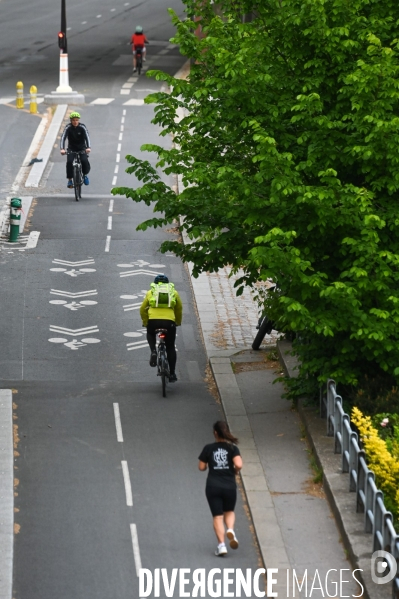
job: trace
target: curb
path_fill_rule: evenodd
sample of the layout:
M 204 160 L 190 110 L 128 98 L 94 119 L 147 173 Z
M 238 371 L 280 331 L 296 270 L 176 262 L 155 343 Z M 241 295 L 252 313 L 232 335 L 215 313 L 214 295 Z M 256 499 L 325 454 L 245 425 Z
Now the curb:
M 344 547 L 353 570 L 359 570 L 356 575 L 365 589 L 361 597 L 367 599 L 392 599 L 392 584 L 378 585 L 373 582 L 371 576 L 372 535 L 364 532 L 364 514 L 356 512 L 356 494 L 349 491 L 349 474 L 343 473 L 341 468 L 342 456 L 334 453 L 334 443 L 332 437 L 327 436 L 326 429 L 326 419 L 320 418 L 318 407 L 306 405 L 306 399 L 300 399 L 298 403 L 298 412 L 305 429 L 307 437 L 318 465 L 323 470 L 323 487 L 340 533 Z M 280 361 L 288 378 L 296 376 L 297 359 L 287 353 L 291 351 L 291 343 L 284 341 L 279 341 L 277 345 Z
M 46 168 L 55 142 L 60 128 L 68 108 L 68 104 L 59 104 L 57 107 L 48 130 L 38 154 L 38 159 L 42 159 L 42 162 L 38 162 L 33 165 L 25 183 L 25 187 L 38 187 L 39 185 L 45 169 Z
M 210 363 L 216 384 L 218 388 L 225 416 L 230 428 L 240 438 L 240 451 L 246 466 L 240 473 L 263 562 L 265 568 L 277 568 L 283 570 L 292 569 L 287 555 L 281 530 L 275 510 L 273 499 L 269 490 L 243 400 L 231 364 L 230 357 L 215 356 L 209 358 Z M 279 592 L 279 596 L 283 597 L 287 587 L 280 580 L 274 586 L 275 591 Z M 230 356 L 242 351 L 240 349 L 230 350 Z
M 282 570 L 292 569 L 287 555 L 281 530 L 276 514 L 272 497 L 269 490 L 241 393 L 231 366 L 230 357 L 246 348 L 240 348 L 221 350 L 216 344 L 213 334 L 218 321 L 215 305 L 207 273 L 201 273 L 197 279 L 191 276 L 193 264 L 187 263 L 193 295 L 195 300 L 200 328 L 206 352 L 219 393 L 224 413 L 230 428 L 240 439 L 240 451 L 246 466 L 240 474 L 263 563 L 265 568 L 278 568 Z M 286 587 L 279 579 L 274 588 L 282 598 L 286 595 Z M 182 236 L 184 245 L 190 244 L 190 240 L 184 230 Z M 181 175 L 177 180 L 177 192 L 182 186 Z M 178 118 L 184 118 L 184 111 L 179 111 Z M 181 76 L 187 67 L 187 62 L 182 69 Z
M 0 499 L 0 599 L 12 599 L 13 548 L 14 536 L 14 471 L 13 438 L 12 397 L 12 389 L 0 389 Z

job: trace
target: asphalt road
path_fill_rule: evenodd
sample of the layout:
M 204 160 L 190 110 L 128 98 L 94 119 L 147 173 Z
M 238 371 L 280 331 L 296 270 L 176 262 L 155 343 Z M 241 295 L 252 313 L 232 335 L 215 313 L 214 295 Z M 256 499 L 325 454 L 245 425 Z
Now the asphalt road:
M 216 545 L 210 514 L 204 495 L 205 475 L 197 471 L 197 458 L 203 446 L 212 441 L 211 426 L 222 414 L 204 379 L 206 363 L 187 270 L 175 256 L 158 253 L 160 242 L 174 234 L 171 230 L 136 232 L 136 225 L 152 215 L 152 209 L 109 194 L 113 185 L 135 185 L 134 177 L 126 174 L 125 154 L 141 155 L 140 146 L 147 142 L 169 143 L 151 123 L 152 107 L 124 104 L 129 99 L 143 99 L 150 89 L 159 89 L 160 83 L 141 77 L 133 86 L 128 97 L 120 93 L 121 86 L 131 74 L 126 47 L 121 47 L 137 19 L 155 41 L 153 67 L 175 72 L 185 60 L 166 42 L 173 32 L 164 8 L 171 5 L 181 13 L 181 2 L 149 1 L 132 6 L 120 2 L 108 20 L 92 17 L 114 7 L 103 2 L 69 3 L 71 34 L 79 65 L 73 87 L 84 92 L 88 103 L 100 96 L 113 99 L 108 105 L 89 104 L 79 110 L 92 138 L 90 185 L 83 189 L 83 201 L 76 203 L 71 190 L 66 189 L 65 162 L 55 147 L 43 182 L 35 197 L 29 228 L 41 232 L 38 247 L 24 253 L 0 252 L 0 387 L 14 389 L 15 413 L 18 435 L 16 466 L 16 523 L 13 598 L 22 599 L 139 598 L 137 571 L 141 561 L 143 568 L 226 568 L 257 569 L 259 560 L 246 509 L 240 496 L 237 512 L 240 549 L 221 561 L 212 555 Z M 178 383 L 169 386 L 167 399 L 162 398 L 160 381 L 148 364 L 149 352 L 137 307 L 155 272 L 165 272 L 174 281 L 184 302 L 184 325 L 178 329 Z M 32 24 L 25 35 L 26 47 L 31 50 L 38 33 L 44 45 L 52 35 L 50 24 L 58 19 L 49 1 L 26 7 L 6 1 L 1 3 L 0 51 L 10 50 L 8 62 L 1 62 L 1 95 L 6 94 L 13 80 L 21 76 L 42 77 L 44 91 L 51 91 L 51 72 L 41 60 L 14 62 L 23 7 Z M 19 128 L 14 144 L 24 156 L 31 129 L 18 142 Z M 83 13 L 90 16 L 91 30 L 77 27 Z M 0 155 L 7 150 L 0 137 Z M 3 106 L 13 119 L 14 109 Z
M 183 15 L 183 3 L 179 0 L 132 0 L 128 2 L 121 0 L 66 0 L 67 14 L 67 33 L 70 79 L 72 87 L 82 93 L 96 92 L 102 89 L 109 90 L 123 67 L 115 65 L 109 71 L 109 66 L 121 55 L 130 54 L 130 39 L 136 25 L 141 24 L 152 43 L 169 40 L 174 31 L 167 9 L 173 8 L 179 15 Z M 2 0 L 0 6 L 0 85 L 1 95 L 14 95 L 16 82 L 22 80 L 27 94 L 31 85 L 37 85 L 39 93 L 50 93 L 58 84 L 59 54 L 58 41 L 61 19 L 61 1 L 37 0 L 33 3 L 27 3 L 20 0 Z M 150 54 L 157 47 L 151 44 L 148 49 Z

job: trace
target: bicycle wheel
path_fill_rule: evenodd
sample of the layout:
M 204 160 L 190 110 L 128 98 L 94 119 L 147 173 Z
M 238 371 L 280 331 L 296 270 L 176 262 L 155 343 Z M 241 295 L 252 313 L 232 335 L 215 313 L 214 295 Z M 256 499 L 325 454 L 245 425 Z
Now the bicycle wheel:
M 137 70 L 139 76 L 141 74 L 142 64 L 142 60 L 141 56 L 138 56 L 137 59 Z
M 73 182 L 74 184 L 75 198 L 77 202 L 81 196 L 81 179 L 78 166 L 74 166 L 73 177 Z
M 167 374 L 166 359 L 164 354 L 162 354 L 161 357 L 161 361 L 160 368 L 161 372 L 162 392 L 163 397 L 166 397 L 166 384 Z
M 266 334 L 270 334 L 273 327 L 273 324 L 267 316 L 264 316 L 263 319 L 264 320 L 260 319 L 259 329 L 257 334 L 252 344 L 252 349 L 259 350 L 261 344 Z

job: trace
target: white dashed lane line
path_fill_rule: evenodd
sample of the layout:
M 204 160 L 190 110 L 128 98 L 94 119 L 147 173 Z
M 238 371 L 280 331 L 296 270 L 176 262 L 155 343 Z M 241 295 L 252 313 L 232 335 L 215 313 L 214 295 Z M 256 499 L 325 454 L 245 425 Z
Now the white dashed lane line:
M 126 498 L 126 502 L 127 506 L 132 507 L 133 505 L 133 498 L 131 484 L 129 471 L 127 461 L 121 461 L 122 467 L 124 482 Z
M 114 175 L 112 181 L 112 187 L 116 186 L 117 182 L 117 177 L 119 170 L 119 166 L 121 154 L 121 143 L 123 136 L 125 117 L 126 113 L 126 109 L 123 109 L 121 120 L 120 132 L 117 147 L 116 160 L 116 164 L 114 170 Z M 106 244 L 105 248 L 105 252 L 109 252 L 111 239 L 111 236 L 107 236 Z M 108 216 L 108 221 L 107 230 L 112 230 L 112 216 Z M 111 200 L 112 203 L 110 203 L 109 212 L 113 211 L 113 200 Z
M 120 412 L 118 403 L 114 403 L 113 406 L 114 410 L 115 424 L 116 428 L 117 440 L 119 442 L 123 442 L 122 426 L 121 421 Z
M 131 533 L 133 549 L 134 558 L 137 576 L 139 576 L 139 573 L 142 567 L 138 540 L 137 529 L 136 524 L 130 524 Z
M 135 523 L 131 523 L 130 525 L 133 553 L 135 564 L 136 573 L 138 578 L 142 565 L 138 540 L 137 527 Z M 122 460 L 121 463 L 125 489 L 126 501 L 126 505 L 129 507 L 133 507 L 133 497 L 129 472 L 128 465 L 126 460 Z M 119 407 L 118 403 L 113 403 L 116 430 L 118 442 L 123 442 L 122 426 Z

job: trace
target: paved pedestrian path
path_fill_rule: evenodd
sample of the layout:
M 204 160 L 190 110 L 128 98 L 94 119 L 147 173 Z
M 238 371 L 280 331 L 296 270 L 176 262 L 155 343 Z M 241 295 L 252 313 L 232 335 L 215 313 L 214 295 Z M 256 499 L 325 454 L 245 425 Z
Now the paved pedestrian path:
M 221 349 L 250 348 L 253 341 L 259 316 L 258 306 L 254 300 L 254 294 L 247 287 L 241 296 L 236 296 L 235 282 L 241 277 L 241 273 L 231 276 L 231 268 L 225 267 L 216 273 L 209 273 L 207 277 L 215 308 L 215 323 L 217 328 L 212 336 L 215 346 Z M 266 335 L 263 345 L 275 345 L 278 335 L 277 331 L 272 331 L 271 335 Z

